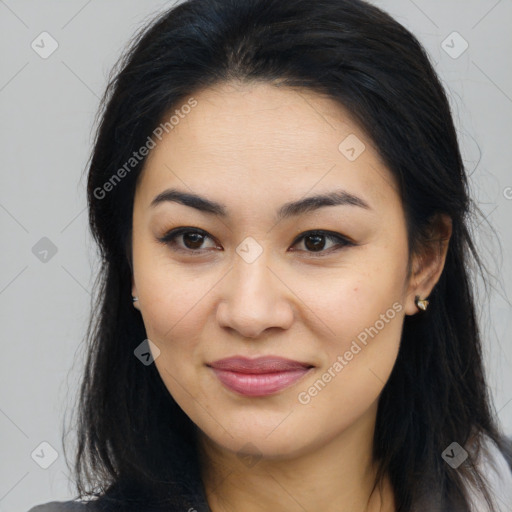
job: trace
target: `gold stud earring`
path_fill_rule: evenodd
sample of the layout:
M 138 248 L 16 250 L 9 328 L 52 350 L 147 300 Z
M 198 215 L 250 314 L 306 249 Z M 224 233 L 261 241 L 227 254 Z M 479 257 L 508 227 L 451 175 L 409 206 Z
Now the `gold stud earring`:
M 427 308 L 429 304 L 429 301 L 425 299 L 421 300 L 420 301 L 420 297 L 417 295 L 415 298 L 415 303 L 418 308 L 424 311 L 426 311 Z

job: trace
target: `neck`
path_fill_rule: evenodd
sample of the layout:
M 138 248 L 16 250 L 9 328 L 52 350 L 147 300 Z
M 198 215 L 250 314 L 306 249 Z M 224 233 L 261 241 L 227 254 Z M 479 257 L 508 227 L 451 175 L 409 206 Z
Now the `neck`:
M 293 457 L 270 458 L 264 456 L 258 460 L 241 460 L 236 453 L 216 444 L 200 431 L 198 441 L 202 479 L 211 512 L 229 512 L 242 510 L 246 512 L 265 512 L 269 510 L 279 510 L 285 512 L 300 512 L 312 510 L 321 510 L 325 512 L 394 512 L 394 498 L 389 480 L 386 476 L 382 486 L 373 487 L 377 468 L 372 459 L 373 438 L 376 414 L 376 404 L 366 414 L 336 437 L 321 446 L 313 446 Z

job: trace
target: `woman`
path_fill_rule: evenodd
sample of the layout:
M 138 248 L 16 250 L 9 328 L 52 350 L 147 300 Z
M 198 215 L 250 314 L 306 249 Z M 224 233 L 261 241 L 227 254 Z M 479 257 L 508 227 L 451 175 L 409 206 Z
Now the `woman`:
M 361 0 L 189 0 L 169 10 L 137 36 L 108 87 L 87 180 L 91 230 L 101 250 L 102 268 L 97 310 L 89 328 L 90 349 L 80 397 L 76 465 L 79 499 L 97 498 L 86 503 L 52 503 L 35 510 L 116 510 L 409 512 L 414 511 L 505 511 L 512 501 L 511 450 L 493 415 L 484 373 L 470 270 L 471 258 L 481 265 L 467 228 L 472 204 L 447 97 L 421 45 L 412 34 L 381 10 Z

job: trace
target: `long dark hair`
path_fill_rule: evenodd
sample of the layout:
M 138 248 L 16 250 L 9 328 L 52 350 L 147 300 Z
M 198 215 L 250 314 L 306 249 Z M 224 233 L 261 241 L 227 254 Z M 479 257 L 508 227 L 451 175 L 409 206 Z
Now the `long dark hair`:
M 494 441 L 510 463 L 512 455 L 497 424 L 485 380 L 471 271 L 485 268 L 470 237 L 469 219 L 479 211 L 469 196 L 467 180 L 447 97 L 423 47 L 410 32 L 381 10 L 361 0 L 188 0 L 161 14 L 134 37 L 129 48 L 114 69 L 101 104 L 99 124 L 88 173 L 88 199 L 90 228 L 100 250 L 101 268 L 95 285 L 96 299 L 87 334 L 87 360 L 77 406 L 77 452 L 74 466 L 79 497 L 100 497 L 98 503 L 136 503 L 199 508 L 204 501 L 196 448 L 196 428 L 167 391 L 154 365 L 144 366 L 134 355 L 134 350 L 147 337 L 141 317 L 131 302 L 131 225 L 134 190 L 146 158 L 133 160 L 133 154 L 155 136 L 155 128 L 202 89 L 226 81 L 265 82 L 292 88 L 304 88 L 331 98 L 346 108 L 362 127 L 397 180 L 406 217 L 410 255 L 432 244 L 432 223 L 439 213 L 452 218 L 452 234 L 443 272 L 431 295 L 429 308 L 424 314 L 405 317 L 398 359 L 380 397 L 374 443 L 374 458 L 380 466 L 376 484 L 388 473 L 394 492 L 398 511 L 409 512 L 429 489 L 441 510 L 469 510 L 466 483 L 484 484 L 470 457 L 455 471 L 440 455 L 454 441 L 467 448 L 479 445 L 482 433 Z

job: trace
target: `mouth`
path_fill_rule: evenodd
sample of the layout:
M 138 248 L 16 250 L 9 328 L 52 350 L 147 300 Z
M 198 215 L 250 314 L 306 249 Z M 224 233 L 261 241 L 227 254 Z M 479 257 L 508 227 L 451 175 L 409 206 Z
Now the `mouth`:
M 207 364 L 222 384 L 227 388 L 241 395 L 254 397 L 271 395 L 291 386 L 306 376 L 315 367 L 310 364 L 274 356 L 251 359 L 238 356 L 220 360 Z

